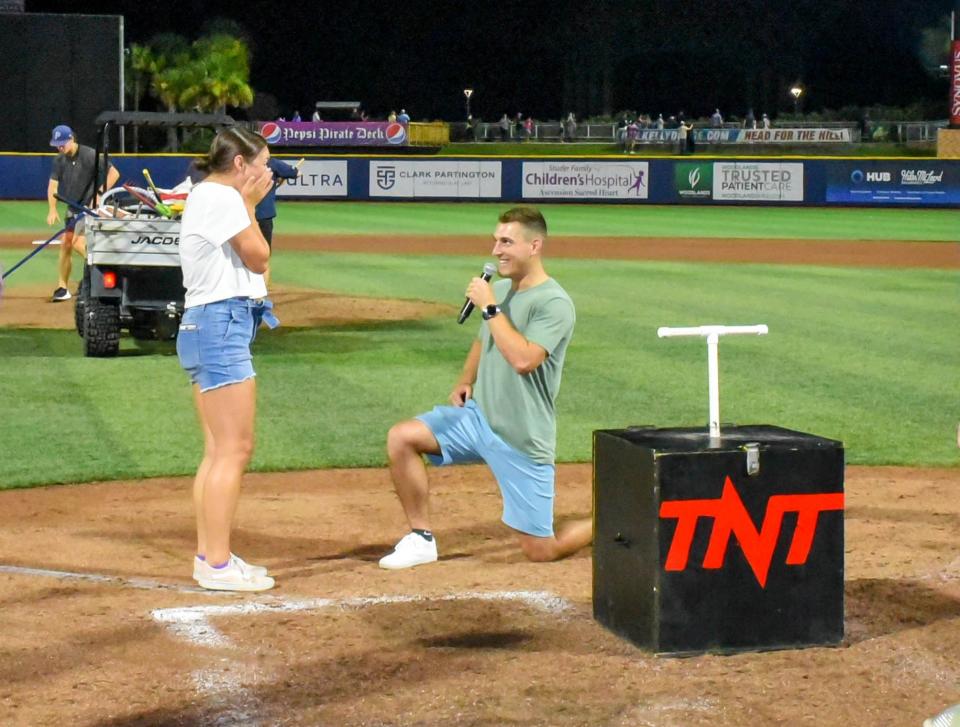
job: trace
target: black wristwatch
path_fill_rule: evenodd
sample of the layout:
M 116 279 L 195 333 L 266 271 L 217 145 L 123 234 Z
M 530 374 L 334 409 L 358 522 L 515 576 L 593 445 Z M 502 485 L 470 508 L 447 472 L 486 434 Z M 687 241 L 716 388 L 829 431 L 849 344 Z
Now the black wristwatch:
M 494 317 L 499 314 L 501 310 L 499 306 L 495 304 L 492 304 L 485 307 L 482 312 L 482 317 L 484 320 L 488 320 Z

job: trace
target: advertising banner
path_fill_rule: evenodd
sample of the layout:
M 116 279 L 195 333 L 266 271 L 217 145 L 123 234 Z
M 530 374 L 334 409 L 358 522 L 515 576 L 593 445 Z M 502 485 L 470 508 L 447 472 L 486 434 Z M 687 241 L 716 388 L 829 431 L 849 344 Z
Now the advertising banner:
M 347 160 L 305 160 L 300 167 L 300 176 L 294 180 L 286 180 L 276 191 L 277 197 L 346 197 L 348 193 L 347 186 Z M 288 163 L 295 163 L 290 160 L 284 159 Z
M 502 194 L 502 164 L 498 161 L 408 161 L 396 160 L 388 161 L 374 160 L 369 163 L 369 193 L 371 197 L 438 198 L 499 198 Z
M 675 187 L 678 197 L 682 200 L 707 201 L 712 200 L 713 184 L 713 163 L 675 163 L 674 170 Z
M 828 167 L 826 197 L 826 203 L 870 204 L 939 205 L 960 204 L 960 169 L 949 164 L 917 160 L 913 162 L 839 162 Z
M 649 162 L 556 161 L 542 162 L 522 162 L 522 197 L 526 199 L 601 199 L 638 201 L 647 199 L 649 194 Z
M 802 163 L 725 162 L 718 162 L 713 165 L 713 199 L 729 201 L 792 201 L 801 202 L 804 198 L 804 168 Z
M 788 143 L 795 144 L 811 143 L 850 142 L 854 140 L 852 130 L 848 128 L 789 128 L 767 129 L 704 128 L 695 128 L 692 132 L 696 144 Z M 677 143 L 679 139 L 678 129 L 640 129 L 636 140 L 641 143 Z
M 273 121 L 260 123 L 259 132 L 271 146 L 313 146 L 382 147 L 408 145 L 407 126 L 396 122 L 298 122 Z
M 812 143 L 849 142 L 853 141 L 852 129 L 848 128 L 773 128 L 769 129 L 739 129 L 737 141 L 741 143 Z
M 956 39 L 951 42 L 950 59 L 950 125 L 954 128 L 960 128 L 960 39 Z

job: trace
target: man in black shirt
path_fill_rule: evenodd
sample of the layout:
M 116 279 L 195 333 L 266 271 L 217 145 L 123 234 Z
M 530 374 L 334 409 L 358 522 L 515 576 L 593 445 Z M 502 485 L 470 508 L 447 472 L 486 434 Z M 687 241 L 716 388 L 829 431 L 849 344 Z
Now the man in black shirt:
M 95 189 L 94 170 L 96 153 L 91 147 L 79 145 L 71 128 L 65 125 L 59 125 L 53 129 L 50 145 L 56 148 L 59 153 L 53 163 L 47 192 L 48 206 L 47 224 L 52 225 L 60 221 L 55 194 L 73 202 L 88 205 L 95 200 Z M 58 285 L 52 296 L 54 302 L 69 300 L 71 295 L 67 287 L 72 267 L 71 253 L 74 248 L 81 255 L 85 255 L 85 243 L 82 230 L 82 216 L 69 212 L 65 222 L 66 230 L 61 241 Z M 119 179 L 118 171 L 112 164 L 108 170 L 105 188 L 110 189 Z

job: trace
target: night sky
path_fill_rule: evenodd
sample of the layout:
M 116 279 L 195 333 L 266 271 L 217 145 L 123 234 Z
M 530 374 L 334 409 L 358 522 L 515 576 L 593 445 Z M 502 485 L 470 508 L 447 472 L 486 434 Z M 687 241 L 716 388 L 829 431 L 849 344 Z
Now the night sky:
M 642 113 L 709 115 L 717 105 L 727 114 L 742 114 L 750 107 L 773 114 L 793 107 L 786 90 L 797 80 L 808 89 L 803 104 L 809 110 L 868 104 L 905 105 L 921 99 L 943 100 L 945 118 L 947 82 L 929 76 L 917 55 L 921 28 L 937 24 L 953 8 L 953 0 L 793 0 L 789 2 L 757 0 L 698 2 L 535 0 L 456 2 L 389 2 L 385 0 L 318 2 L 162 0 L 156 3 L 100 0 L 68 1 L 26 1 L 27 12 L 74 12 L 80 4 L 87 13 L 124 15 L 126 42 L 144 42 L 157 32 L 177 32 L 193 40 L 214 17 L 233 18 L 246 29 L 253 50 L 251 84 L 260 97 L 259 109 L 274 108 L 288 117 L 295 108 L 308 117 L 316 100 L 357 100 L 374 116 L 405 107 L 415 120 L 438 118 L 461 121 L 465 116 L 464 87 L 475 88 L 470 110 L 487 121 L 520 111 L 540 119 L 557 118 L 573 109 L 580 116 L 627 109 Z

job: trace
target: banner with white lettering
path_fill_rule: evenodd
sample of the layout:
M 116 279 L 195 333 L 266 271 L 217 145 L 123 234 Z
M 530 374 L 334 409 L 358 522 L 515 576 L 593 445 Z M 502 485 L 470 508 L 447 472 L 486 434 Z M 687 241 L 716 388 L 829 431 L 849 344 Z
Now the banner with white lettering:
M 854 140 L 851 128 L 772 128 L 768 129 L 740 129 L 736 142 L 741 143 L 815 143 L 850 142 Z
M 259 132 L 271 146 L 322 146 L 371 147 L 404 146 L 408 144 L 408 133 L 406 125 L 396 122 L 377 121 L 373 122 L 302 122 L 273 121 L 259 123 Z
M 499 198 L 502 194 L 502 166 L 500 161 L 407 161 L 400 160 L 385 161 L 370 161 L 369 170 L 369 193 L 371 197 L 434 198 Z
M 522 162 L 522 197 L 528 199 L 610 199 L 639 201 L 647 199 L 649 194 L 649 162 L 611 162 L 550 161 L 546 162 Z
M 698 128 L 691 132 L 697 144 L 739 144 L 762 143 L 816 144 L 827 143 L 848 143 L 854 141 L 854 131 L 849 128 L 782 128 L 760 129 L 712 128 Z M 641 129 L 638 133 L 637 142 L 643 144 L 647 143 L 674 144 L 680 139 L 678 129 Z
M 716 162 L 713 171 L 713 199 L 732 201 L 804 201 L 804 168 L 802 163 L 725 162 Z
M 954 128 L 960 128 L 960 39 L 955 39 L 951 42 L 950 59 L 950 103 L 949 107 L 950 117 L 950 125 Z M 960 18 L 957 18 L 957 22 L 960 22 Z
M 300 168 L 300 176 L 294 180 L 287 180 L 277 188 L 277 197 L 347 197 L 347 160 L 305 160 Z
M 960 203 L 960 170 L 941 162 L 918 161 L 914 162 L 838 162 L 827 167 L 826 203 L 928 205 L 947 205 Z

